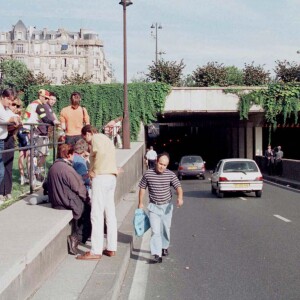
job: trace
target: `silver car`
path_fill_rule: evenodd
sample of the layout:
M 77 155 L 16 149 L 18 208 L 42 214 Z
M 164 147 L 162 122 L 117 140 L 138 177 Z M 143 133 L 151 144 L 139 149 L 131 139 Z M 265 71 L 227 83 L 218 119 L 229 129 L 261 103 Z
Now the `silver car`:
M 218 197 L 223 198 L 225 192 L 255 192 L 256 197 L 261 197 L 262 193 L 263 185 L 263 177 L 259 168 L 254 160 L 248 159 L 241 159 L 236 158 L 232 159 L 224 159 L 219 161 L 216 168 L 212 174 L 211 179 L 211 190 L 213 194 L 217 194 Z
M 178 167 L 178 176 L 179 180 L 182 180 L 184 176 L 185 177 L 194 176 L 200 178 L 205 179 L 205 160 L 204 162 L 201 156 L 193 155 L 189 155 L 187 156 L 183 156 L 180 161 Z

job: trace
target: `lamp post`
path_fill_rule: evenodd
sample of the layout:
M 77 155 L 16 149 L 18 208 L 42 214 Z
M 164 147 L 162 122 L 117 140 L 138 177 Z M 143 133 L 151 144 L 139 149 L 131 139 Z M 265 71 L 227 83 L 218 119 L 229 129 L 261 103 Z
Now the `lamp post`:
M 126 7 L 132 4 L 133 3 L 129 0 L 122 0 L 118 3 L 123 6 L 123 41 L 124 63 L 124 103 L 122 127 L 123 127 L 123 149 L 130 149 L 130 123 L 128 105 L 127 81 L 127 51 L 126 30 Z
M 162 26 L 157 24 L 156 22 L 155 25 L 153 23 L 152 26 L 149 28 L 154 29 L 155 27 L 155 39 L 156 43 L 155 52 L 155 62 L 157 66 L 158 56 L 158 29 L 162 29 Z

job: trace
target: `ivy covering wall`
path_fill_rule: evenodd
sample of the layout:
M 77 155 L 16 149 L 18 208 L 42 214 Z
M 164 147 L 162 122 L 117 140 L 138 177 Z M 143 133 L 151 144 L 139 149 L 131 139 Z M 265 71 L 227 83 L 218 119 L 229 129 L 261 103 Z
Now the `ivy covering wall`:
M 123 105 L 124 101 L 123 84 L 103 84 L 99 85 L 93 84 L 85 85 L 37 86 L 31 86 L 26 92 L 24 96 L 25 106 L 37 98 L 38 91 L 41 87 L 55 93 L 57 97 L 57 101 L 54 108 L 55 113 L 58 115 L 62 108 L 70 105 L 70 94 L 76 91 L 80 93 L 82 97 L 82 105 L 86 107 L 91 120 L 91 124 L 101 131 L 102 127 L 110 121 L 118 117 L 123 116 Z M 128 86 L 128 100 L 130 120 L 131 136 L 132 141 L 136 140 L 140 130 L 140 125 L 142 121 L 146 126 L 156 119 L 156 114 L 162 111 L 165 105 L 166 97 L 171 90 L 171 86 L 163 83 L 130 83 Z

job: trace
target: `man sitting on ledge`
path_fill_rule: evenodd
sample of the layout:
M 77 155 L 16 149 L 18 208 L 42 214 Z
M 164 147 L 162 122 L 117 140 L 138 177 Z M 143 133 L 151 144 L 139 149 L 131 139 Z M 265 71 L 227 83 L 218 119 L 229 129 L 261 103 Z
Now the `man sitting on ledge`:
M 78 222 L 83 213 L 84 207 L 84 201 L 89 201 L 86 188 L 80 175 L 76 172 L 72 166 L 72 162 L 74 154 L 73 146 L 65 144 L 58 146 L 58 152 L 57 156 L 58 158 L 51 167 L 48 174 L 47 184 L 49 199 L 54 209 L 67 209 L 72 210 L 73 214 L 72 227 L 72 232 L 67 241 L 68 241 L 69 252 L 75 256 L 78 252 L 77 248 L 79 241 L 78 237 L 79 233 Z

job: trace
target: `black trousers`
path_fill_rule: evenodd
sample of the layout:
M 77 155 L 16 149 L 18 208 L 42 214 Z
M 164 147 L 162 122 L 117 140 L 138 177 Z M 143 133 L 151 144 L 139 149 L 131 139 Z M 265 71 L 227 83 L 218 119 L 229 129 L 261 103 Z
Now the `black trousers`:
M 4 175 L 4 179 L 2 181 L 0 185 L 0 195 L 4 196 L 8 194 L 11 194 L 12 190 L 12 180 L 13 182 L 12 174 L 14 155 L 14 151 L 10 151 L 12 152 L 3 153 L 2 156 L 5 171 Z M 14 136 L 9 134 L 7 138 L 4 141 L 4 150 L 11 149 L 13 149 L 15 141 L 14 140 Z

